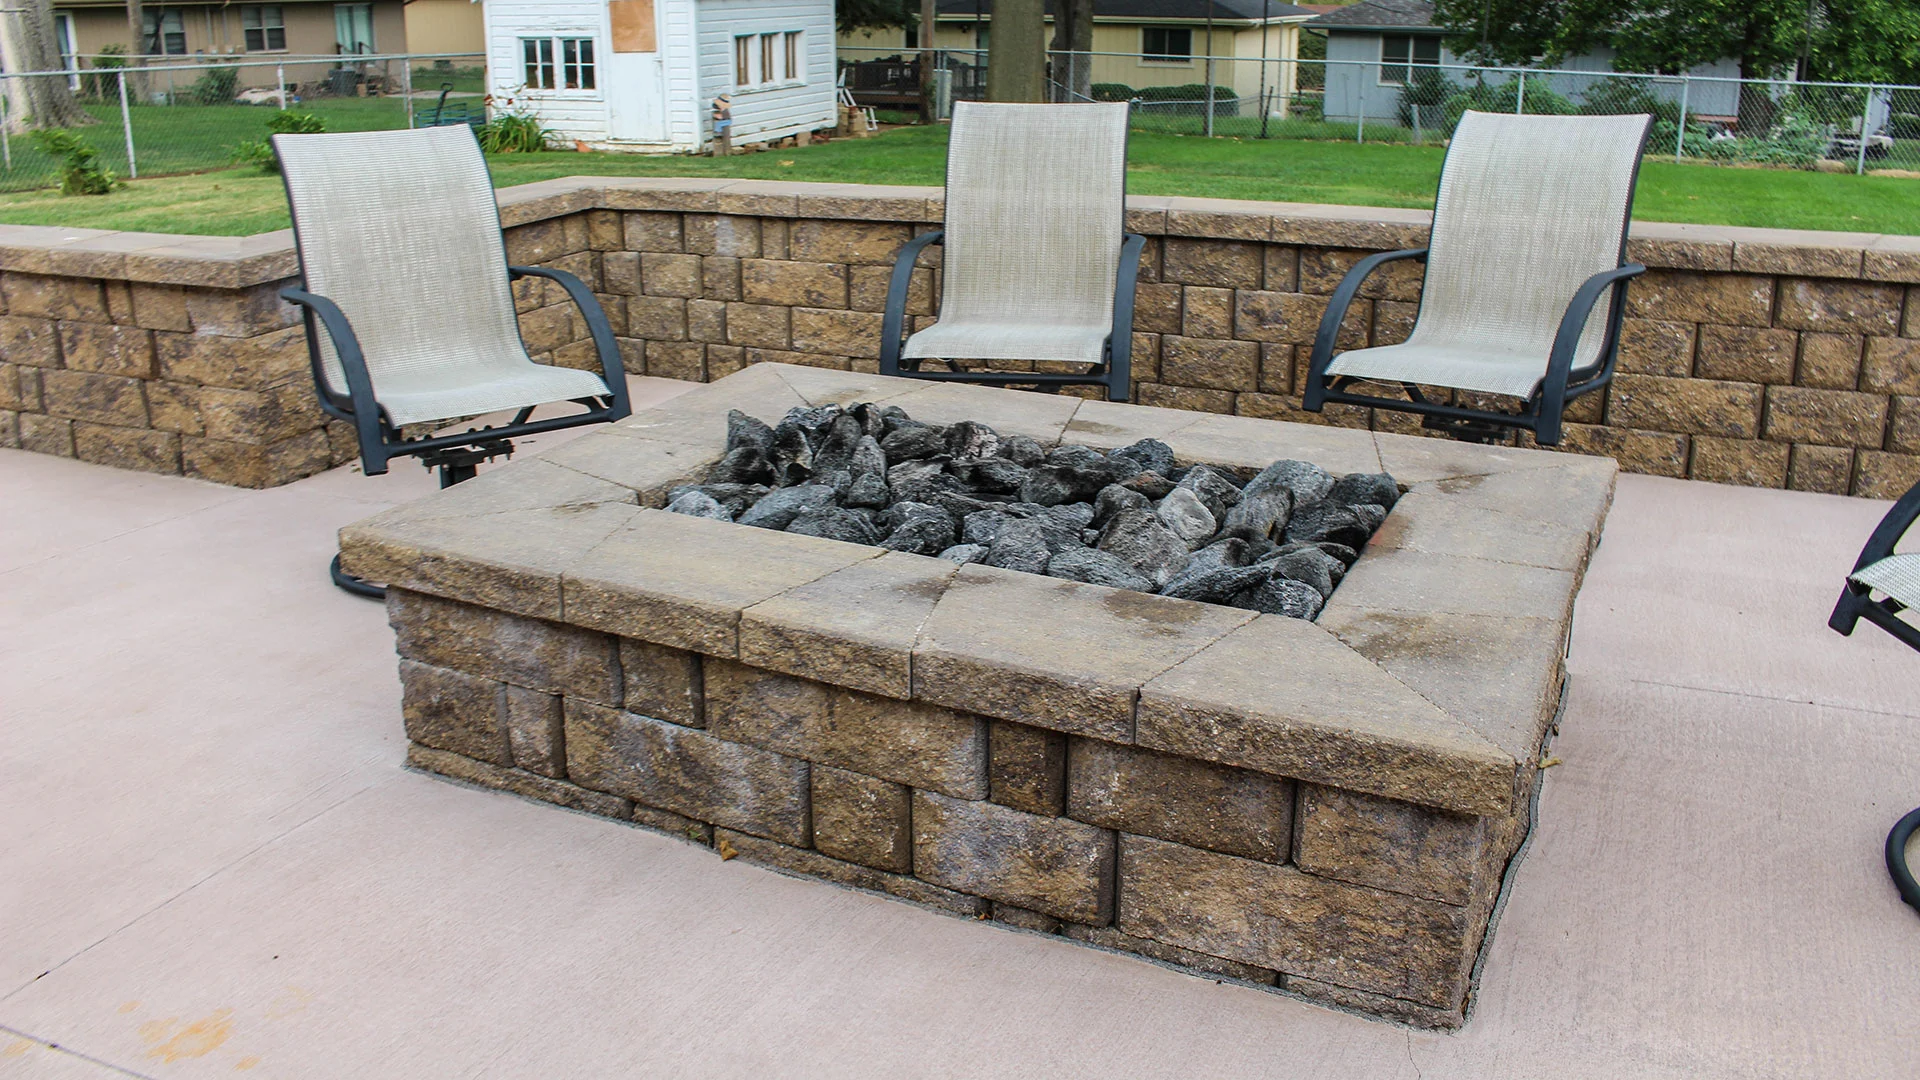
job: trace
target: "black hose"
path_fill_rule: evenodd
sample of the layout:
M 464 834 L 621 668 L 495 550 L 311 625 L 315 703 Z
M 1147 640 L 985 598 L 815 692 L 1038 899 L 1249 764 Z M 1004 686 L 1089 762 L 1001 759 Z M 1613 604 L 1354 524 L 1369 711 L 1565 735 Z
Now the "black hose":
M 1920 882 L 1917 882 L 1906 860 L 1906 851 L 1909 841 L 1916 831 L 1920 831 L 1920 809 L 1915 809 L 1904 816 L 1894 827 L 1888 835 L 1885 858 L 1888 870 L 1903 900 L 1915 909 L 1920 911 Z

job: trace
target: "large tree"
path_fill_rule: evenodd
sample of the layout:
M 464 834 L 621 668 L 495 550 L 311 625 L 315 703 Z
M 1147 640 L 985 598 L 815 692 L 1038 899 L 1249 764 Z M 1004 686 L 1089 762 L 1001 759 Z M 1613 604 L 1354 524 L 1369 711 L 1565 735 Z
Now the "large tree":
M 61 72 L 64 66 L 61 59 L 50 0 L 13 0 L 0 10 L 0 59 L 8 72 Z M 66 74 L 8 77 L 5 82 L 9 105 L 10 121 L 16 131 L 32 128 L 69 128 L 97 122 L 75 101 Z
M 844 34 L 866 29 L 913 28 L 919 17 L 920 0 L 837 0 L 835 10 L 837 29 Z
M 1093 31 L 1093 0 L 1053 0 L 1054 13 L 1054 33 L 1050 48 L 1054 54 L 1088 54 L 1092 51 Z M 1089 100 L 1091 96 L 1092 57 L 1088 55 L 1056 56 L 1054 78 L 1067 92 L 1065 100 Z
M 991 102 L 1041 102 L 1047 100 L 1044 0 L 998 0 L 992 6 L 992 30 L 988 49 L 987 97 Z

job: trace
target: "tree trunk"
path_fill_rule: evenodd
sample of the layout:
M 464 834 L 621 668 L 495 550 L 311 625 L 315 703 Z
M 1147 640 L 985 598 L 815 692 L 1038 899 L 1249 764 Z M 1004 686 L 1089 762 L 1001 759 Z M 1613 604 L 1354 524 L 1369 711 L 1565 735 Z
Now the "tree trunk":
M 935 61 L 934 36 L 936 21 L 936 0 L 921 0 L 918 35 L 920 82 L 920 91 L 923 123 L 933 123 L 937 118 L 936 114 L 934 65 Z
M 1766 138 L 1771 130 L 1777 109 L 1765 85 L 1757 82 L 1743 81 L 1739 87 L 1737 124 L 1738 134 L 1743 138 Z M 1745 56 L 1740 62 L 1741 80 L 1756 80 L 1768 77 L 1772 73 L 1758 71 L 1758 65 Z
M 1054 32 L 1051 49 L 1057 56 L 1056 64 L 1064 65 L 1064 70 L 1056 72 L 1056 80 L 1066 89 L 1062 100 L 1085 101 L 1091 98 L 1092 62 L 1091 52 L 1093 31 L 1093 0 L 1057 0 Z
M 128 66 L 136 70 L 145 66 L 145 32 L 142 0 L 127 0 L 128 28 L 129 39 Z M 142 76 L 130 72 L 124 76 L 128 81 L 127 89 L 129 96 L 136 100 L 145 101 L 146 79 Z
M 0 15 L 0 55 L 10 72 L 58 72 L 62 70 L 50 0 L 14 0 L 18 8 Z M 11 120 L 15 130 L 34 128 L 67 128 L 88 125 L 97 121 L 76 102 L 65 74 L 8 78 Z
M 1043 0 L 997 0 L 994 6 L 988 60 L 987 99 L 998 102 L 1043 102 L 1047 99 L 1045 71 L 1045 25 Z

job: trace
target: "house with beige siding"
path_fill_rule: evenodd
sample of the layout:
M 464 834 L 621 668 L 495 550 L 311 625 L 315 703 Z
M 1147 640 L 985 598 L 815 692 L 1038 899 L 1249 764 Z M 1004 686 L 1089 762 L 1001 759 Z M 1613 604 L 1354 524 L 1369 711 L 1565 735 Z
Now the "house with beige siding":
M 165 3 L 148 0 L 142 6 L 144 25 L 140 51 L 155 65 L 403 53 L 410 50 L 402 0 L 336 3 L 325 0 L 284 0 L 280 3 Z M 54 13 L 61 50 L 70 67 L 92 67 L 91 59 L 111 45 L 125 51 L 129 43 L 126 3 L 107 0 L 55 0 Z M 274 85 L 274 67 L 241 67 L 239 86 Z M 301 65 L 289 78 L 313 78 L 327 63 Z

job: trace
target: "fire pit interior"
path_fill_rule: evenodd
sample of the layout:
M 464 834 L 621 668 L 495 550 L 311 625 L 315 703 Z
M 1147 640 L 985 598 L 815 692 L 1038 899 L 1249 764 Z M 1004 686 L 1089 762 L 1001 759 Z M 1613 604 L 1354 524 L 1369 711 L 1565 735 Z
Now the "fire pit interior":
M 599 431 L 342 530 L 344 568 L 389 585 L 410 761 L 420 769 L 668 832 L 748 861 L 1405 1022 L 1460 1025 L 1507 867 L 1530 825 L 1530 796 L 1557 701 L 1574 598 L 1613 489 L 1611 461 L 763 363 Z M 1324 596 L 1310 562 L 1333 574 L 1326 544 L 1363 549 L 1312 621 L 1254 608 L 1276 581 Z M 1115 539 L 1122 519 L 1180 538 L 1160 564 L 1135 561 Z M 1122 572 L 1090 552 L 1110 554 L 1160 595 L 1076 579 Z M 1304 530 L 1336 519 L 1357 532 L 1312 539 Z M 1212 574 L 1228 575 L 1214 593 L 1175 591 Z
M 1049 448 L 1027 435 L 1003 435 L 981 421 L 923 424 L 897 405 L 867 403 L 795 407 L 774 426 L 736 409 L 727 416 L 725 454 L 702 483 L 668 491 L 667 511 L 1088 583 L 1299 618 L 1314 618 L 1399 497 L 1398 485 L 1384 472 L 1335 475 L 1310 462 L 1284 458 L 1262 469 L 1178 463 L 1170 445 L 1150 437 L 1110 451 L 1066 443 Z

